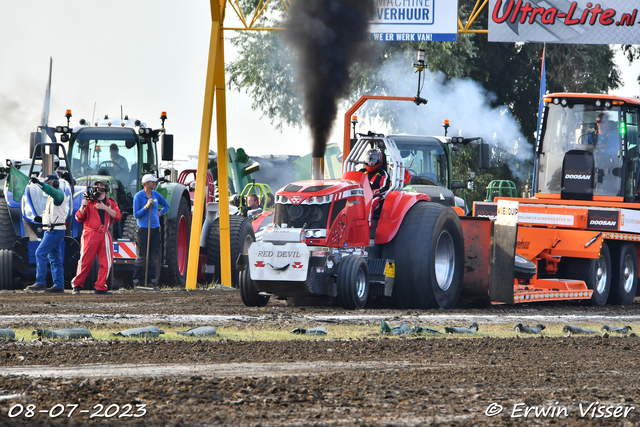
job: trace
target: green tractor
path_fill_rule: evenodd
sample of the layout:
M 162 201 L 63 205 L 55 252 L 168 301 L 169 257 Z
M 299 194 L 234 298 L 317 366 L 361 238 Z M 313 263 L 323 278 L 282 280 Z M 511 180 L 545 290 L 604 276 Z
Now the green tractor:
M 191 217 L 191 204 L 187 187 L 181 184 L 170 182 L 159 175 L 158 167 L 159 155 L 157 146 L 160 141 L 162 161 L 173 160 L 173 135 L 167 134 L 164 125 L 166 113 L 161 114 L 162 127 L 154 129 L 137 120 L 129 120 L 128 116 L 120 119 L 111 119 L 107 116 L 90 124 L 82 119 L 74 129 L 70 125 L 71 111 L 67 110 L 67 125 L 44 129 L 54 143 L 42 143 L 40 131 L 32 134 L 30 148 L 32 159 L 32 166 L 49 154 L 58 156 L 67 170 L 62 176 L 70 182 L 72 198 L 72 207 L 67 229 L 68 238 L 79 242 L 82 232 L 82 225 L 75 220 L 75 212 L 79 209 L 85 190 L 99 180 L 105 180 L 111 185 L 107 196 L 116 200 L 122 213 L 122 219 L 112 228 L 114 261 L 110 282 L 119 279 L 127 283 L 136 258 L 137 221 L 133 215 L 133 196 L 142 189 L 141 179 L 144 174 L 151 174 L 160 179 L 156 189 L 170 204 L 170 212 L 161 219 L 162 233 L 162 247 L 158 267 L 159 283 L 169 286 L 184 287 L 186 279 Z M 23 237 L 26 251 L 22 257 L 24 263 L 30 264 L 30 254 L 38 242 L 36 234 L 42 230 L 33 218 L 29 218 L 28 212 L 22 212 L 26 226 L 33 230 L 36 238 Z M 28 198 L 27 203 L 39 204 L 35 200 L 40 192 L 32 191 L 24 196 Z M 64 259 L 77 263 L 77 257 L 68 252 Z M 67 245 L 71 252 L 78 250 L 79 245 Z M 91 273 L 86 284 L 87 289 L 92 287 Z M 55 141 L 58 133 L 61 144 Z M 66 151 L 62 145 L 68 143 Z M 75 270 L 72 264 L 68 270 Z M 97 272 L 97 261 L 94 266 Z

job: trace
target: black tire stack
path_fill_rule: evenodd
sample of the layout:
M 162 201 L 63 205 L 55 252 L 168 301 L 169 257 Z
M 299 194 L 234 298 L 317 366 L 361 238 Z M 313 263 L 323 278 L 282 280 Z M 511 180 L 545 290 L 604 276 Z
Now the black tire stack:
M 242 253 L 248 253 L 248 246 L 255 241 L 255 236 L 252 225 L 250 220 L 244 217 L 236 215 L 229 216 L 230 226 L 230 241 L 232 286 L 238 289 L 239 275 L 236 266 L 238 256 Z M 220 231 L 219 218 L 217 218 L 211 226 L 207 240 L 207 245 L 206 249 L 208 262 L 215 264 L 215 273 L 209 278 L 217 283 L 221 282 L 220 240 Z

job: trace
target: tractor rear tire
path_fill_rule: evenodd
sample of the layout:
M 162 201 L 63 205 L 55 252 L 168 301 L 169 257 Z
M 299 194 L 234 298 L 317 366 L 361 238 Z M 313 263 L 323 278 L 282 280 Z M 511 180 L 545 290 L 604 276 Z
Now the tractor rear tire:
M 0 197 L 0 249 L 5 249 L 12 250 L 15 242 L 19 238 L 15 233 L 12 221 L 10 215 L 8 205 L 6 200 L 4 197 Z
M 167 229 L 166 248 L 166 262 L 168 266 L 168 271 L 166 277 L 163 277 L 163 283 L 169 286 L 184 288 L 186 283 L 188 254 L 189 250 L 189 241 L 191 226 L 191 219 L 189 202 L 185 198 L 181 198 L 178 208 L 176 218 L 168 221 Z
M 609 303 L 616 304 L 624 304 L 626 305 L 633 304 L 638 282 L 638 269 L 637 252 L 634 244 L 630 243 L 626 243 L 621 248 L 619 257 L 617 256 L 613 257 L 616 265 L 612 265 L 611 286 L 609 297 Z
M 7 290 L 12 289 L 14 284 L 13 263 L 13 251 L 6 249 L 0 249 L 0 290 Z
M 265 306 L 269 302 L 270 296 L 268 295 L 260 295 L 256 287 L 254 282 L 250 277 L 249 267 L 239 273 L 239 287 L 242 301 L 246 307 L 260 307 Z
M 230 241 L 232 286 L 238 289 L 239 275 L 236 266 L 237 259 L 240 254 L 248 254 L 248 248 L 255 240 L 255 236 L 252 225 L 250 220 L 244 217 L 236 215 L 229 215 L 230 227 Z M 215 271 L 211 279 L 217 283 L 221 283 L 220 237 L 219 217 L 212 223 L 207 240 L 207 258 L 209 263 L 213 263 L 215 267 Z
M 382 248 L 382 258 L 393 259 L 396 263 L 396 275 L 391 303 L 400 308 L 436 308 L 453 309 L 457 304 L 461 294 L 464 265 L 464 238 L 459 218 L 453 209 L 436 203 L 418 202 L 406 214 L 395 237 Z
M 343 308 L 351 310 L 356 309 L 362 309 L 366 304 L 369 291 L 369 276 L 367 262 L 363 257 L 352 255 L 341 259 L 338 265 L 337 278 L 337 294 L 338 302 Z

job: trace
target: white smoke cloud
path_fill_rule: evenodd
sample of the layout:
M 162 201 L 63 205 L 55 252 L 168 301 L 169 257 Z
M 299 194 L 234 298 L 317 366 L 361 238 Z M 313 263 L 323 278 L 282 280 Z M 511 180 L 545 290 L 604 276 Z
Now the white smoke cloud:
M 504 159 L 511 159 L 509 165 L 516 176 L 524 177 L 520 165 L 533 159 L 533 148 L 521 132 L 519 124 L 507 106 L 492 107 L 491 102 L 495 100 L 495 95 L 485 90 L 478 82 L 465 78 L 447 80 L 442 72 L 432 72 L 425 70 L 424 75 L 425 81 L 420 95 L 429 101 L 427 105 L 418 106 L 408 102 L 385 102 L 384 106 L 378 105 L 374 114 L 381 113 L 385 110 L 393 112 L 392 127 L 393 132 L 411 133 L 429 135 L 444 135 L 443 122 L 447 118 L 450 122 L 448 136 L 481 137 L 492 146 L 492 161 L 500 161 Z M 383 79 L 383 93 L 395 96 L 414 96 L 417 92 L 417 75 L 406 61 L 396 60 L 385 63 L 379 72 Z

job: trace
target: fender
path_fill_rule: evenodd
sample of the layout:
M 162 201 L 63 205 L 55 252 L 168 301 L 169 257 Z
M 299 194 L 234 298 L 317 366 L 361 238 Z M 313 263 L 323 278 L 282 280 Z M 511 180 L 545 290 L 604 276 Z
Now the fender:
M 389 242 L 394 238 L 398 231 L 403 219 L 410 208 L 415 204 L 422 201 L 429 202 L 429 197 L 425 194 L 400 191 L 388 192 L 384 200 L 380 217 L 377 228 L 375 239 L 375 244 L 385 244 Z
M 172 220 L 177 218 L 177 210 L 180 203 L 180 199 L 184 197 L 188 204 L 190 210 L 191 208 L 191 201 L 187 187 L 182 184 L 170 182 L 166 182 L 162 186 L 158 185 L 156 189 L 170 204 L 170 209 L 167 215 L 167 220 Z

